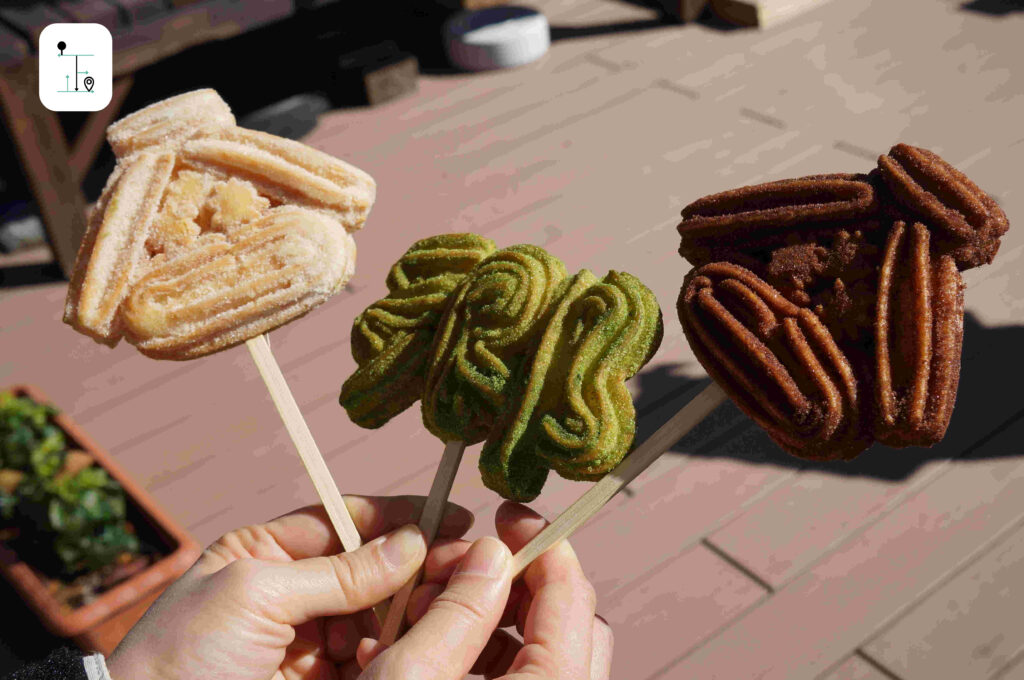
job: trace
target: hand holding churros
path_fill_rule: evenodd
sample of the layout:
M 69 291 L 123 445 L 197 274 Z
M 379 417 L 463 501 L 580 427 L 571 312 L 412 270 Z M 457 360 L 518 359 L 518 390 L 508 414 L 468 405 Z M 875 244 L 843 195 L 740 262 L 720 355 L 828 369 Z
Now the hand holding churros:
M 63 320 L 79 331 L 113 347 L 123 337 L 150 358 L 183 360 L 195 358 L 245 342 L 346 551 L 358 549 L 362 541 L 263 334 L 304 314 L 338 292 L 355 272 L 355 243 L 350 233 L 362 227 L 377 191 L 372 177 L 357 168 L 297 142 L 237 127 L 228 105 L 212 90 L 198 90 L 158 102 L 115 122 L 106 132 L 118 163 L 92 212 L 70 282 Z

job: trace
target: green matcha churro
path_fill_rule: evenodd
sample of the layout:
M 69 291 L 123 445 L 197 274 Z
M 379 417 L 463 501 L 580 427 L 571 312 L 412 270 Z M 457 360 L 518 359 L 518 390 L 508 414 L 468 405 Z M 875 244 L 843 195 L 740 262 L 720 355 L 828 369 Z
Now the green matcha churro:
M 461 285 L 439 326 L 422 403 L 424 425 L 443 441 L 460 440 L 470 444 L 482 441 L 491 430 L 497 416 L 506 406 L 508 384 L 526 372 L 541 329 L 549 316 L 566 274 L 565 265 L 538 246 L 516 245 L 499 251 L 481 263 Z
M 416 243 L 391 270 L 388 280 L 389 295 L 358 316 L 353 326 L 352 351 L 360 367 L 343 385 L 341 400 L 353 421 L 364 427 L 378 427 L 420 398 L 424 425 L 444 442 L 485 443 L 479 465 L 486 485 L 508 499 L 528 501 L 539 495 L 550 469 L 573 480 L 597 480 L 617 465 L 628 452 L 635 436 L 635 411 L 625 383 L 653 356 L 663 338 L 661 313 L 654 295 L 633 275 L 613 271 L 600 280 L 586 269 L 569 278 L 562 262 L 535 245 L 517 245 L 494 252 L 491 241 L 471 234 L 432 237 Z
M 612 271 L 600 282 L 587 269 L 579 272 L 559 302 L 535 353 L 531 370 L 515 409 L 510 411 L 488 439 L 479 462 L 485 484 L 504 497 L 521 501 L 533 500 L 541 491 L 549 467 L 570 480 L 596 480 L 615 467 L 630 449 L 635 433 L 635 414 L 632 399 L 624 383 L 648 361 L 659 346 L 663 330 L 660 309 L 653 294 L 633 275 Z
M 473 234 L 445 234 L 417 241 L 391 269 L 387 278 L 388 296 L 374 303 L 354 320 L 351 337 L 352 353 L 359 367 L 343 385 L 339 401 L 354 422 L 364 428 L 378 428 L 420 399 L 435 331 L 451 294 L 474 267 L 496 249 L 493 241 Z

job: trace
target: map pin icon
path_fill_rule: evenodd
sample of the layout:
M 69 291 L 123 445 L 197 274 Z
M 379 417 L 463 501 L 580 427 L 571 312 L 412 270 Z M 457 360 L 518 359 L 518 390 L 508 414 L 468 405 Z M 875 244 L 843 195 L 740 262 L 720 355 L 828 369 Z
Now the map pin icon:
M 93 77 L 87 76 L 83 81 L 85 86 L 87 90 L 91 92 L 95 82 Z

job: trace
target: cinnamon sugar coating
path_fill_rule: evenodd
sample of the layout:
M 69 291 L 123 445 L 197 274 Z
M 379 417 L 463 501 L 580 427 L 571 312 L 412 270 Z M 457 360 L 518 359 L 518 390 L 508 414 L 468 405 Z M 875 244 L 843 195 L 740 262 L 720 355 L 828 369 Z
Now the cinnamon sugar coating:
M 931 151 L 903 144 L 896 144 L 887 155 L 879 157 L 878 166 L 882 177 L 897 201 L 935 232 L 935 250 L 950 252 L 961 270 L 990 263 L 998 250 L 1000 237 L 1007 231 L 1009 224 L 1005 214 L 996 202 L 965 175 Z
M 828 174 L 776 181 L 727 191 L 699 199 L 684 208 L 678 230 L 682 238 L 680 253 L 696 265 L 717 259 L 715 255 L 725 250 L 748 250 L 753 247 L 772 245 L 784 240 L 788 234 L 811 225 L 833 225 L 844 222 L 869 220 L 877 211 L 879 206 L 875 188 L 868 175 L 848 174 Z
M 737 403 L 782 446 L 800 456 L 813 459 L 851 458 L 865 448 L 871 440 L 864 438 L 857 383 L 851 363 L 815 314 L 788 301 L 782 294 L 748 270 L 732 263 L 714 262 L 689 273 L 678 303 L 683 329 L 699 361 Z
M 681 323 L 698 359 L 735 402 L 790 453 L 807 459 L 840 459 L 853 457 L 875 440 L 893 446 L 930 446 L 943 438 L 955 404 L 963 330 L 964 284 L 959 270 L 991 262 L 1009 222 L 997 203 L 964 175 L 930 151 L 898 143 L 868 175 L 820 175 L 746 187 L 702 198 L 683 209 L 681 253 L 695 266 L 684 281 L 678 305 Z
M 890 233 L 879 275 L 876 332 L 876 382 L 877 416 L 875 435 L 878 440 L 893 446 L 930 445 L 942 440 L 951 416 L 958 386 L 963 331 L 964 283 L 953 259 L 947 255 L 933 256 L 930 246 L 930 231 L 922 224 L 897 222 Z

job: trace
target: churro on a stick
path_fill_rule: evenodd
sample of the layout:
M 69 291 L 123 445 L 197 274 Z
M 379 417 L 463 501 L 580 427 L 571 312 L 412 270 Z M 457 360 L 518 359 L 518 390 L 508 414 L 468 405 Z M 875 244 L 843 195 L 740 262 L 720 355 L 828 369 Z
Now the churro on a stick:
M 299 143 L 236 127 L 226 104 L 210 89 L 176 96 L 130 115 L 110 126 L 109 136 L 119 161 L 93 212 L 72 274 L 64 320 L 78 330 L 112 347 L 123 337 L 148 356 L 165 359 L 192 359 L 253 338 L 304 314 L 340 290 L 354 272 L 355 245 L 350 233 L 363 225 L 376 193 L 373 179 L 355 167 Z
M 996 201 L 933 152 L 901 144 L 879 158 L 878 167 L 867 175 L 820 175 L 741 188 L 698 199 L 683 210 L 680 253 L 695 266 L 686 277 L 678 301 L 680 322 L 694 353 L 715 381 L 516 555 L 517 571 L 582 524 L 622 488 L 728 396 L 785 450 L 798 457 L 817 460 L 852 459 L 875 441 L 892 446 L 930 446 L 943 439 L 953 410 L 960 368 L 965 286 L 959 271 L 991 262 L 1010 223 Z
M 118 163 L 91 214 L 68 289 L 64 320 L 78 331 L 113 347 L 122 337 L 144 354 L 157 359 L 191 360 L 245 341 L 346 550 L 357 549 L 361 540 L 270 350 L 265 333 L 303 315 L 339 291 L 354 273 L 356 249 L 351 233 L 361 228 L 375 199 L 375 182 L 364 171 L 300 143 L 237 127 L 228 105 L 212 90 L 197 90 L 156 103 L 111 124 L 107 133 Z
M 342 385 L 340 402 L 353 422 L 364 428 L 380 428 L 393 417 L 418 401 L 422 395 L 434 336 L 451 294 L 474 267 L 497 249 L 492 241 L 474 234 L 445 234 L 417 241 L 391 268 L 386 283 L 389 294 L 369 307 L 354 320 L 351 336 L 352 353 L 359 367 Z
M 480 467 L 486 484 L 508 499 L 530 500 L 538 495 L 550 468 L 571 479 L 595 480 L 616 465 L 632 442 L 635 425 L 634 405 L 623 383 L 651 358 L 662 340 L 661 312 L 652 293 L 634 275 L 611 271 L 602 281 L 585 269 L 570 278 L 562 262 L 535 245 L 516 245 L 494 252 L 491 241 L 468 233 L 430 237 L 413 245 L 393 267 L 388 279 L 389 295 L 371 306 L 354 321 L 352 349 L 359 367 L 343 384 L 340 401 L 352 420 L 363 427 L 379 427 L 405 407 L 420 399 L 424 426 L 443 442 L 486 443 Z

